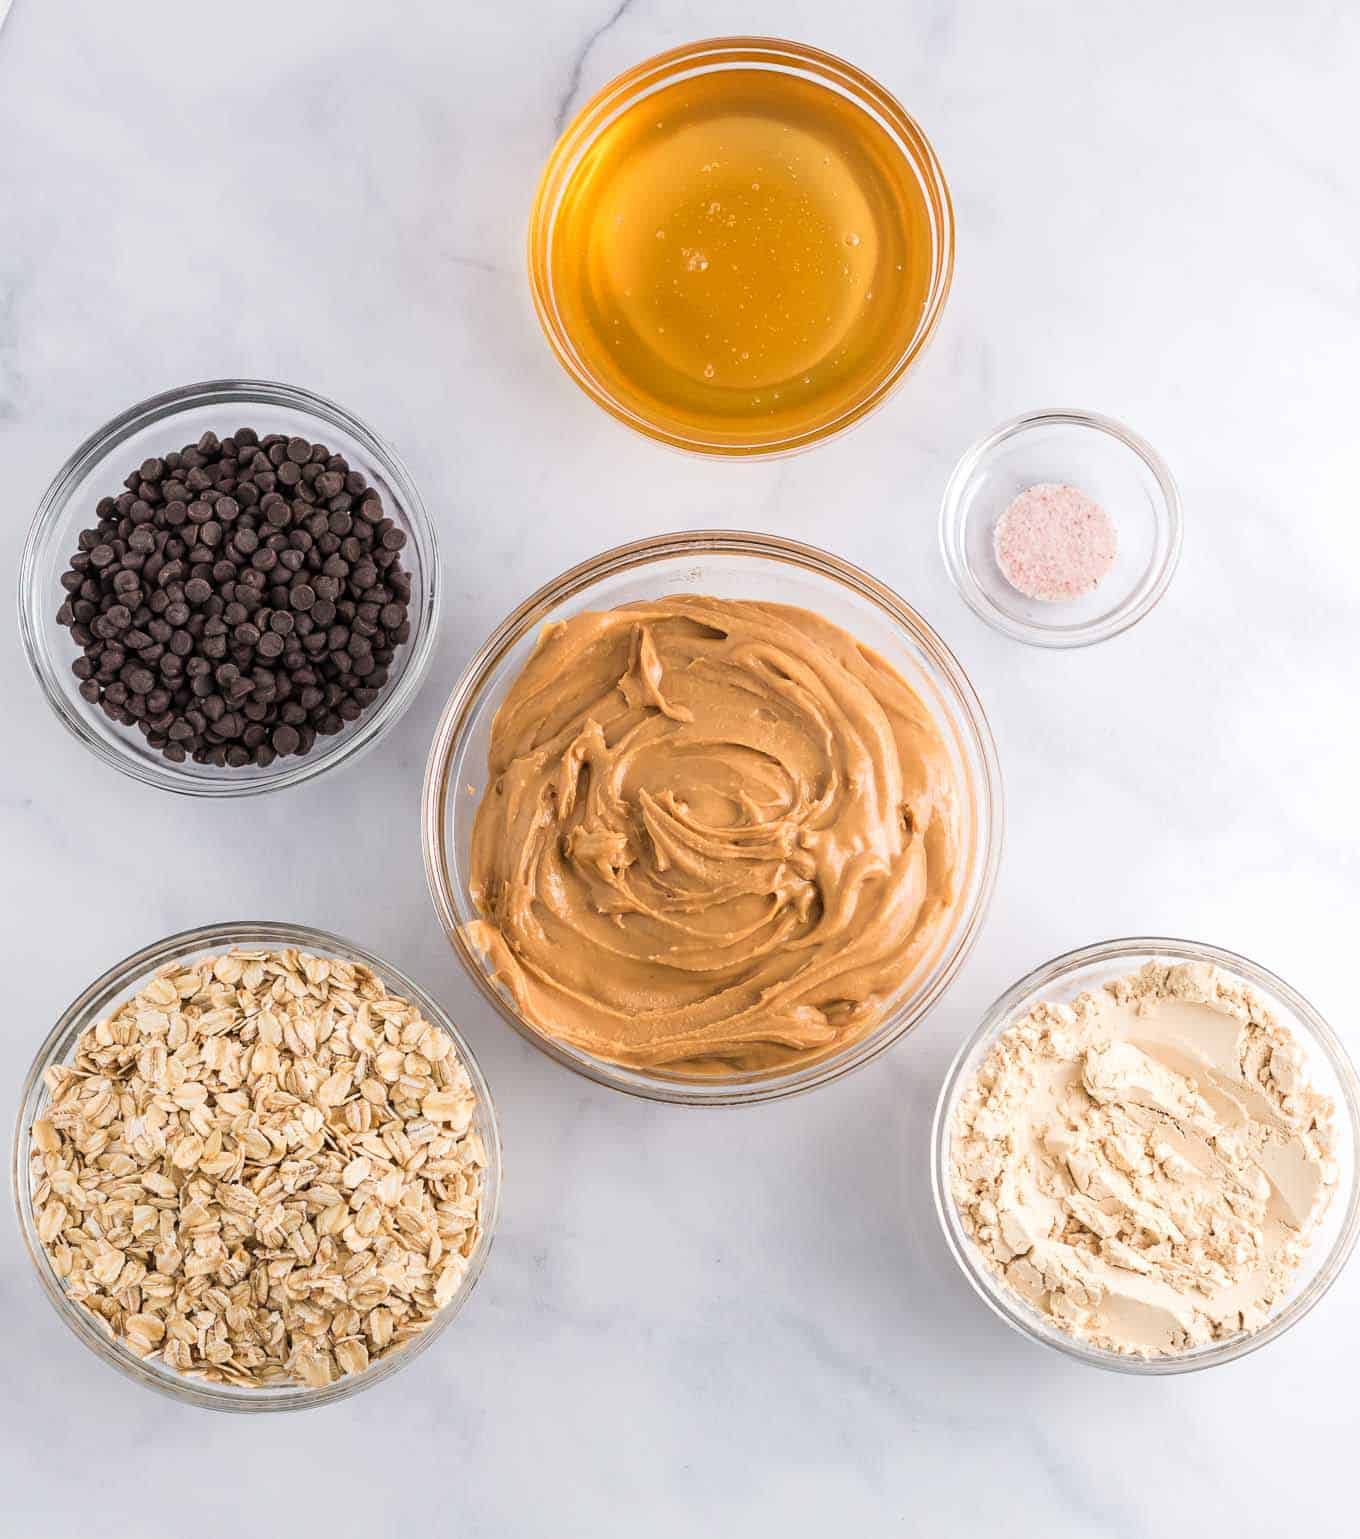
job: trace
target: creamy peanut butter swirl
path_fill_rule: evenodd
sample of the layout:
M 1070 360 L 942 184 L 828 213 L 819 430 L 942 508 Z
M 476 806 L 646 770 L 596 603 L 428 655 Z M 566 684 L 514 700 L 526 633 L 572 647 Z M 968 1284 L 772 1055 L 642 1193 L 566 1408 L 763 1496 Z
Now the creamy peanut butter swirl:
M 945 743 L 922 701 L 884 660 L 816 613 L 788 606 L 685 595 L 580 616 L 548 626 L 494 719 L 488 782 L 474 825 L 471 887 L 481 915 L 468 932 L 528 1023 L 572 1046 L 619 1064 L 697 1077 L 724 1077 L 793 1066 L 851 1043 L 878 1022 L 912 973 L 935 954 L 954 903 L 957 798 Z

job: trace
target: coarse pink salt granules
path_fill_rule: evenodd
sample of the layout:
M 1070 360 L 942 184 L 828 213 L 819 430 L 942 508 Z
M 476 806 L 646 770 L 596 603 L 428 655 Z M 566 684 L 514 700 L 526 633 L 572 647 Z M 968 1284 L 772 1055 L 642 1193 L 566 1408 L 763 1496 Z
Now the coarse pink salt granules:
M 998 518 L 994 531 L 995 558 L 1008 582 L 1022 594 L 1040 601 L 1060 601 L 1074 598 L 1094 590 L 1112 568 L 1117 550 L 1117 533 L 1109 513 L 1079 490 L 1066 484 L 1038 483 L 1017 495 Z

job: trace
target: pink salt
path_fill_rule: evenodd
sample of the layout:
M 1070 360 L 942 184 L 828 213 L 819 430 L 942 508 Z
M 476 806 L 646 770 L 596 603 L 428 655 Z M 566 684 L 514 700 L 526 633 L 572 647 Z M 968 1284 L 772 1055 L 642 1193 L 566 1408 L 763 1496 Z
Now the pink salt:
M 994 550 L 999 565 L 1008 582 L 1026 597 L 1043 601 L 1062 601 L 1093 591 L 1113 567 L 1118 539 L 1109 513 L 1076 488 L 1063 484 L 1039 483 L 1018 494 L 999 517 L 994 530 Z

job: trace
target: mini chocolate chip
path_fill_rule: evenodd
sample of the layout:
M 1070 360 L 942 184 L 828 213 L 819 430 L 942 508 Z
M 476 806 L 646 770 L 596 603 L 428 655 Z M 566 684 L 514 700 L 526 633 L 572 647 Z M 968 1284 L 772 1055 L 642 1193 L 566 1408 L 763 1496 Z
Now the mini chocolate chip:
M 287 752 L 304 753 L 371 705 L 387 678 L 394 646 L 411 631 L 405 608 L 412 582 L 397 556 L 405 535 L 384 515 L 381 496 L 344 459 L 317 442 L 242 429 L 223 439 L 210 431 L 182 450 L 148 458 L 126 476 L 120 494 L 98 500 L 96 526 L 79 532 L 69 569 L 59 575 L 66 597 L 56 615 L 84 653 L 71 664 L 84 698 L 122 725 L 137 725 L 152 748 L 172 762 L 237 767 L 277 756 L 271 734 L 284 727 L 297 739 Z

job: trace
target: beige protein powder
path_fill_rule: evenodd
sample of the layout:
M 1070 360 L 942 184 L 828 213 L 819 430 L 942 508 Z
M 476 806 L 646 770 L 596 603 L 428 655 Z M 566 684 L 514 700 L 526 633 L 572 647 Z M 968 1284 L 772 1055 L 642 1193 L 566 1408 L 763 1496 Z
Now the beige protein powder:
M 1334 1104 L 1307 1082 L 1303 1051 L 1250 987 L 1207 963 L 1152 963 L 1067 1005 L 1039 1003 L 1001 1035 L 957 1103 L 952 1125 L 951 1188 L 964 1227 L 1005 1285 L 1079 1341 L 1126 1355 L 1174 1354 L 1260 1328 L 1287 1291 L 1336 1187 Z

